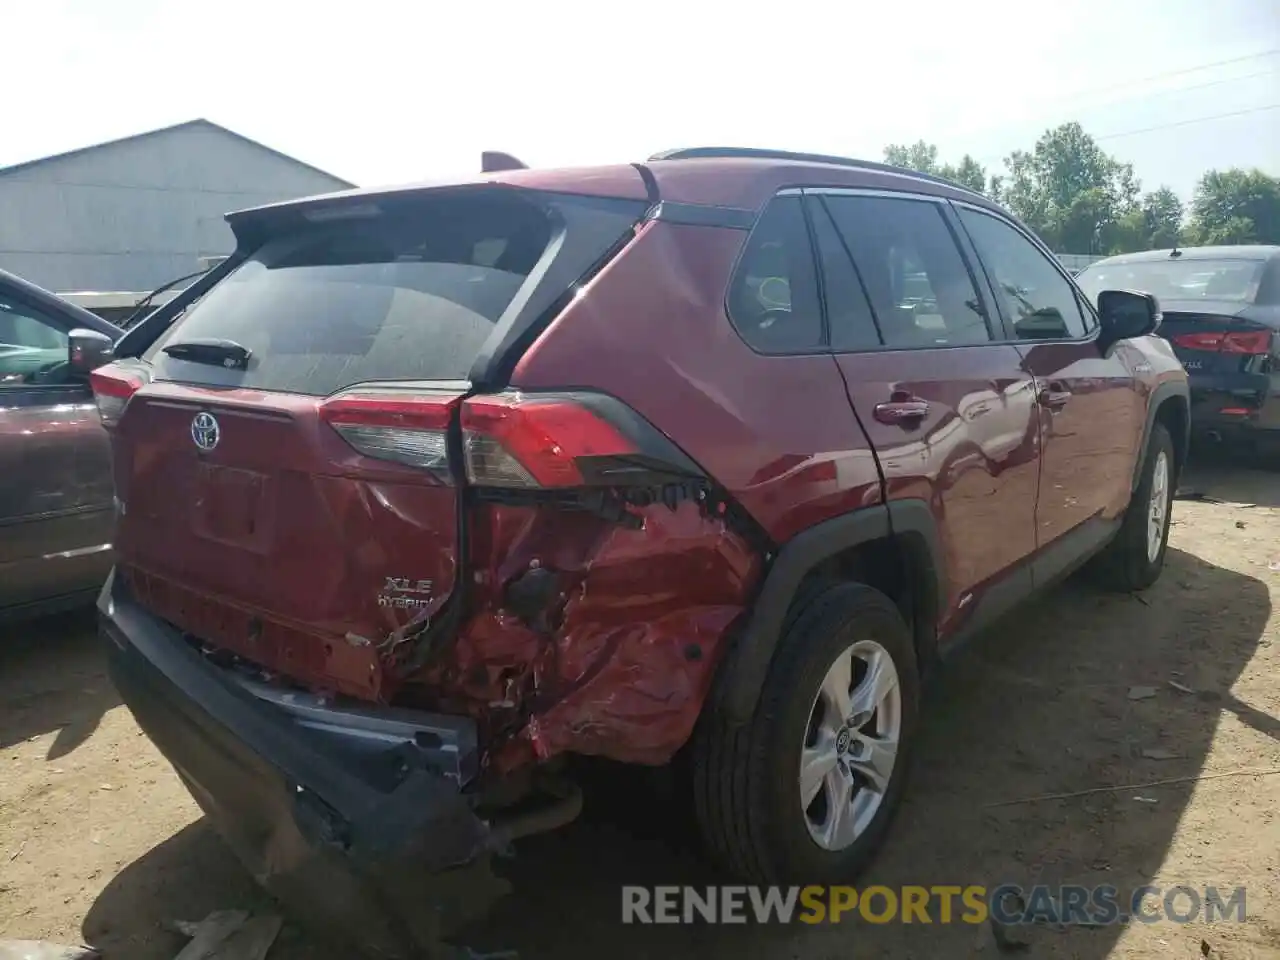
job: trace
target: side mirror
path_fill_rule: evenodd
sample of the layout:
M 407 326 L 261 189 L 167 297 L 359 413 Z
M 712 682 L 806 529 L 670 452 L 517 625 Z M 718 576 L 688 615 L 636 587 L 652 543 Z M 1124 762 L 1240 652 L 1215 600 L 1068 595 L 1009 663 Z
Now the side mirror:
M 97 331 L 84 328 L 76 328 L 69 333 L 68 354 L 68 362 L 70 371 L 75 374 L 85 375 L 112 360 L 114 343 L 110 337 Z
M 1101 327 L 1099 346 L 1104 353 L 1118 341 L 1154 333 L 1160 327 L 1161 317 L 1159 303 L 1153 294 L 1122 290 L 1104 290 L 1099 293 L 1097 303 Z

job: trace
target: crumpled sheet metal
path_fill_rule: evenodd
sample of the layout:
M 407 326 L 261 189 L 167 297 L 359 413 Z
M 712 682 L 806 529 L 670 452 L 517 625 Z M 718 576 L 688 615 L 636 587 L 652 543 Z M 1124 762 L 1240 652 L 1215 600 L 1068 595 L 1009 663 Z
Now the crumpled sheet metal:
M 497 766 L 507 768 L 569 752 L 602 756 L 623 762 L 660 764 L 669 760 L 690 735 L 735 622 L 743 615 L 760 573 L 760 558 L 718 518 L 706 516 L 695 502 L 685 502 L 673 510 L 661 505 L 638 510 L 644 528 L 635 531 L 596 517 L 543 508 L 495 507 L 477 538 L 477 559 L 483 566 L 475 598 L 482 611 L 460 633 L 447 664 L 428 679 L 445 706 L 464 710 L 495 728 L 515 720 L 523 728 L 498 749 Z M 502 608 L 502 587 L 525 571 L 538 566 L 558 573 L 559 589 L 542 632 Z

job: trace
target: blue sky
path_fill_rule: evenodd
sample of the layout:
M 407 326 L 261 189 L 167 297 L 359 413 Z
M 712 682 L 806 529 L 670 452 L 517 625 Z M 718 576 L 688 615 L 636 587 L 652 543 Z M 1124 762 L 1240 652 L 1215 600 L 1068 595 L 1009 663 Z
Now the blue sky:
M 922 138 L 938 143 L 945 160 L 967 151 L 991 165 L 1053 125 L 1077 118 L 1115 157 L 1133 162 L 1145 188 L 1166 184 L 1188 197 L 1205 167 L 1256 166 L 1280 176 L 1280 0 L 1079 0 L 1059 3 L 993 0 L 870 3 L 801 0 L 759 5 L 660 0 L 621 3 L 367 0 L 351 3 L 225 0 L 210 4 L 156 0 L 11 0 L 6 7 L 6 116 L 0 141 L 0 164 L 9 164 L 202 116 L 362 185 L 430 179 L 474 171 L 482 149 L 504 149 L 535 165 L 631 161 L 669 147 L 702 144 L 772 146 L 880 159 L 884 143 Z

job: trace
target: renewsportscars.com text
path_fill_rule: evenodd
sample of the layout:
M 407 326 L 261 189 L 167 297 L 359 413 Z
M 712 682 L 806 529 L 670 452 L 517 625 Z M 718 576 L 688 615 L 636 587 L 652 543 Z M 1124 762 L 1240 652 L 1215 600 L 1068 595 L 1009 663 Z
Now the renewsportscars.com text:
M 948 885 L 856 888 L 851 886 L 760 887 L 752 886 L 686 887 L 682 886 L 622 887 L 622 923 L 631 924 L 833 923 L 856 919 L 869 923 L 978 924 L 993 920 L 1006 926 L 1037 923 L 1099 925 L 1125 923 L 1245 921 L 1247 893 L 1243 887 L 1144 886 L 1122 891 L 1114 886 L 1044 885 L 1025 887 L 1008 883 L 997 887 Z

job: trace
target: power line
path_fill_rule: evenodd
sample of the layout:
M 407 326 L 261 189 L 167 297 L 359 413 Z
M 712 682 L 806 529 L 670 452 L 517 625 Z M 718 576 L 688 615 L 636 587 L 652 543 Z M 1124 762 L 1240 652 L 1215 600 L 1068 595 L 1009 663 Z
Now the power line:
M 1227 59 L 1152 75 L 1070 93 L 1064 98 L 1065 102 L 1081 97 L 1122 89 L 1146 83 L 1199 72 L 1224 66 L 1256 60 L 1280 54 L 1280 48 L 1273 48 L 1268 50 L 1249 55 Z
M 1122 132 L 1102 135 L 1093 137 L 1094 140 L 1105 140 L 1125 137 L 1221 119 L 1280 109 L 1280 103 L 1223 113 L 1188 119 Z
M 1042 104 L 1042 108 L 1057 112 L 1067 108 L 1077 111 L 1089 111 L 1089 105 L 1070 105 L 1081 98 L 1111 91 L 1119 91 L 1153 81 L 1195 73 L 1219 67 L 1256 60 L 1280 54 L 1280 47 L 1252 54 L 1165 72 L 1116 84 L 1088 89 Z M 1122 105 L 1128 106 L 1150 99 L 1175 93 L 1187 92 L 1229 83 L 1255 79 L 1272 74 L 1273 70 L 1269 69 L 1241 76 L 1222 78 L 1196 85 L 1144 93 L 1093 105 L 1099 107 Z M 1022 123 L 1029 125 L 1033 122 L 1028 117 L 1021 121 L 1010 122 L 968 130 L 960 137 L 950 139 L 961 139 L 1012 129 Z M 1129 131 L 1108 136 L 1120 137 L 1129 136 Z
M 1195 91 L 1230 83 L 1239 82 L 1266 77 L 1276 76 L 1276 70 L 1270 69 L 1245 75 L 1223 78 L 1189 86 L 1177 87 L 1170 89 L 1154 91 L 1140 96 L 1107 101 L 1096 105 L 1096 107 L 1104 107 L 1120 104 L 1130 104 L 1137 100 L 1154 99 L 1158 97 Z M 1084 107 L 1085 110 L 1095 109 L 1095 107 Z

